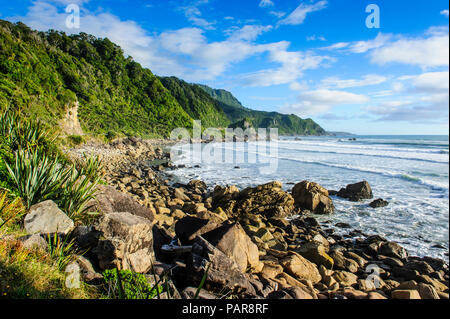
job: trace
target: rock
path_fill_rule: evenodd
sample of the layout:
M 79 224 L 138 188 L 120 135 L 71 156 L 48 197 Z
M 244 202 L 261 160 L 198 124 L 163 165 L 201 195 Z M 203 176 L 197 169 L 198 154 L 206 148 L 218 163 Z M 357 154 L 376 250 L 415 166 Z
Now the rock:
M 118 191 L 112 187 L 108 186 L 100 185 L 98 187 L 98 191 L 96 194 L 96 198 L 90 201 L 87 206 L 88 208 L 88 212 L 99 212 L 103 214 L 106 214 L 118 212 L 127 212 L 133 215 L 145 218 L 152 222 L 154 219 L 154 213 L 150 209 L 140 205 L 138 201 L 132 197 L 123 193 Z
M 183 189 L 181 188 L 175 188 L 174 190 L 174 194 L 175 198 L 179 199 L 183 201 L 188 201 L 190 200 L 188 196 L 186 195 L 185 194 Z
M 196 237 L 204 234 L 210 231 L 219 227 L 219 225 L 211 221 L 190 216 L 186 216 L 178 221 L 175 225 L 175 232 L 180 241 L 182 245 L 189 245 L 194 241 Z
M 192 180 L 188 183 L 188 187 L 191 189 L 197 189 L 203 191 L 205 191 L 207 189 L 207 185 L 202 181 L 198 180 Z
M 350 288 L 345 288 L 337 292 L 337 294 L 339 294 L 343 295 L 349 299 L 366 299 L 368 296 L 368 294 L 364 292 Z
M 424 261 L 413 261 L 406 263 L 404 266 L 405 268 L 418 271 L 421 274 L 429 274 L 433 272 L 434 270 L 429 264 Z
M 318 266 L 322 265 L 328 269 L 332 269 L 334 264 L 333 258 L 329 256 L 326 252 L 325 246 L 320 243 L 316 242 L 311 242 L 304 244 L 300 245 L 295 251 L 310 261 L 314 263 Z
M 369 204 L 370 207 L 375 208 L 379 208 L 388 206 L 389 203 L 386 201 L 380 198 L 378 199 L 377 199 L 373 201 Z
M 405 280 L 416 280 L 416 279 L 419 274 L 416 270 L 409 269 L 402 267 L 394 267 L 392 270 L 392 274 L 397 278 L 401 278 Z
M 102 216 L 95 228 L 103 234 L 94 252 L 98 258 L 100 269 L 110 269 L 116 267 L 119 269 L 128 269 L 138 273 L 147 273 L 151 268 L 151 264 L 154 259 L 152 229 L 153 225 L 148 219 L 130 214 L 131 213 L 112 213 Z
M 190 287 L 186 287 L 181 293 L 182 298 L 185 299 L 193 299 L 195 295 L 197 292 L 198 288 Z M 213 294 L 203 289 L 201 289 L 198 295 L 198 299 L 202 300 L 206 300 L 217 299 L 217 297 Z
M 334 212 L 334 206 L 332 201 L 329 195 L 327 190 L 318 184 L 313 182 L 306 181 L 302 181 L 294 186 L 292 190 L 292 195 L 295 201 L 295 205 L 303 209 L 306 209 L 318 214 L 330 214 Z
M 254 272 L 261 272 L 263 265 L 259 260 L 259 253 L 258 248 L 251 240 L 240 225 L 236 223 L 231 224 L 229 223 L 224 223 L 218 228 L 206 233 L 201 236 L 227 256 L 236 262 L 241 272 L 245 272 L 249 269 Z
M 276 277 L 283 272 L 283 267 L 277 263 L 268 261 L 263 261 L 264 266 L 261 272 L 261 276 L 272 279 Z
M 203 203 L 185 203 L 183 207 L 183 211 L 188 214 L 198 214 L 204 212 L 208 211 L 207 210 Z
M 439 295 L 435 288 L 432 285 L 421 283 L 419 285 L 419 292 L 421 299 L 440 299 Z
M 37 249 L 43 251 L 47 250 L 48 246 L 48 244 L 46 240 L 44 240 L 40 234 L 35 234 L 30 236 L 26 236 L 22 239 L 18 239 L 24 242 L 23 243 L 24 248 L 31 249 Z
M 25 217 L 24 222 L 24 226 L 26 231 L 31 234 L 45 234 L 60 233 L 67 234 L 73 229 L 74 225 L 73 221 L 63 212 L 62 212 L 54 202 L 50 200 L 36 204 L 32 206 L 29 212 Z
M 274 238 L 270 231 L 266 228 L 260 228 L 255 234 L 255 236 L 259 237 L 263 242 L 267 242 L 273 240 Z
M 92 226 L 77 226 L 70 235 L 79 249 L 87 251 L 91 250 L 96 247 L 97 247 L 98 243 L 101 233 Z
M 288 287 L 290 288 L 286 288 L 282 289 L 282 291 L 287 293 L 288 294 L 293 298 L 291 299 L 297 299 L 301 300 L 308 299 L 314 299 L 308 292 L 303 289 L 299 287 Z
M 174 219 L 173 217 L 166 214 L 157 214 L 153 217 L 156 219 L 154 219 L 158 225 L 163 226 L 169 227 L 173 225 L 174 221 Z
M 373 194 L 370 186 L 368 182 L 367 181 L 363 181 L 361 182 L 347 185 L 346 188 L 342 188 L 336 195 L 340 197 L 345 198 L 351 201 L 359 201 L 365 199 L 369 199 L 373 198 Z
M 239 193 L 236 204 L 233 211 L 233 216 L 239 216 L 249 214 L 261 215 L 267 218 L 275 217 L 282 218 L 289 216 L 294 212 L 294 200 L 291 195 L 286 192 L 282 188 L 282 182 L 273 182 L 258 186 L 254 188 L 249 188 L 245 189 Z
M 321 276 L 316 266 L 312 263 L 300 255 L 296 253 L 292 253 L 280 261 L 280 263 L 287 272 L 295 277 L 299 279 L 310 280 L 313 284 L 317 283 L 321 281 Z
M 228 214 L 232 214 L 237 197 L 239 194 L 239 189 L 235 186 L 230 186 L 226 187 L 216 186 L 213 192 L 212 199 L 212 204 L 214 209 L 221 208 Z
M 76 256 L 76 260 L 75 261 L 78 265 L 80 268 L 81 279 L 85 282 L 89 284 L 96 285 L 103 283 L 103 277 L 101 274 L 97 273 L 89 260 L 82 256 Z
M 398 244 L 394 242 L 384 242 L 386 243 L 382 243 L 378 250 L 378 253 L 385 256 L 397 258 L 401 260 L 406 258 L 408 255 L 407 250 L 402 247 Z
M 334 268 L 338 270 L 343 270 L 348 271 L 352 273 L 356 273 L 358 270 L 359 266 L 357 262 L 351 259 L 344 257 L 343 253 L 340 252 L 340 251 L 334 250 L 330 252 L 330 256 L 334 261 Z
M 391 293 L 391 297 L 394 299 L 421 299 L 421 298 L 418 291 L 416 290 L 396 290 Z
M 380 293 L 378 292 L 372 291 L 374 292 L 369 292 L 368 294 L 368 298 L 366 299 L 387 299 L 387 297 L 386 297 Z
M 169 245 L 172 241 L 173 239 L 169 232 L 164 228 L 157 225 L 154 225 L 152 229 L 153 243 L 153 248 L 156 260 L 166 262 L 170 262 L 171 260 L 171 256 L 166 256 L 168 255 L 164 252 L 163 252 L 161 248 L 165 245 Z
M 335 271 L 332 276 L 340 285 L 345 287 L 349 287 L 357 283 L 358 279 L 358 278 L 355 274 L 345 271 Z
M 192 252 L 187 261 L 187 272 L 183 278 L 194 287 L 198 286 L 204 275 L 207 265 L 210 265 L 205 282 L 204 287 L 207 291 L 220 292 L 225 288 L 231 290 L 233 293 L 245 296 L 255 296 L 256 292 L 247 275 L 242 273 L 236 263 L 200 236 L 198 235 L 192 245 Z

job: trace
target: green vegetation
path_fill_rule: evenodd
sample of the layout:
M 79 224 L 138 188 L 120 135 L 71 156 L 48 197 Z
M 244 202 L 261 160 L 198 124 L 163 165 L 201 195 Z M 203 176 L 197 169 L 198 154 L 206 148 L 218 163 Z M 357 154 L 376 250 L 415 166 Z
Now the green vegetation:
M 21 116 L 37 118 L 56 128 L 69 107 L 73 106 L 75 102 L 79 103 L 79 120 L 85 133 L 96 136 L 104 136 L 108 140 L 119 136 L 168 137 L 171 130 L 177 127 L 192 128 L 192 119 L 201 119 L 204 127 L 225 127 L 249 117 L 255 127 L 278 127 L 280 134 L 324 134 L 323 129 L 311 120 L 303 120 L 293 115 L 253 111 L 246 108 L 228 91 L 212 89 L 206 86 L 190 84 L 176 78 L 159 78 L 129 57 L 125 57 L 122 49 L 107 39 L 102 39 L 83 33 L 68 36 L 62 32 L 51 30 L 47 32 L 36 32 L 21 23 L 14 24 L 0 19 L 0 102 L 0 110 L 7 107 L 21 112 Z M 69 143 L 76 145 L 83 142 L 83 138 L 79 136 L 70 136 Z
M 257 128 L 278 128 L 279 135 L 323 135 L 327 132 L 311 119 L 302 119 L 294 114 L 288 115 L 282 114 L 275 112 L 271 112 L 257 111 L 242 107 L 242 105 L 231 93 L 224 90 L 216 90 L 203 85 L 198 85 L 212 97 L 216 99 L 232 124 L 228 127 L 234 128 L 239 127 L 245 129 L 248 123 L 250 127 Z
M 161 77 L 160 79 L 162 83 L 171 93 L 177 100 L 178 102 L 189 115 L 194 119 L 202 121 L 202 127 L 227 127 L 230 123 L 229 119 L 222 109 L 220 103 L 207 94 L 200 86 L 188 83 L 175 77 Z
M 37 117 L 54 126 L 58 124 L 58 120 L 64 116 L 66 109 L 76 101 L 80 104 L 79 115 L 81 126 L 85 132 L 95 134 L 117 134 L 149 137 L 156 136 L 166 136 L 175 127 L 192 127 L 191 119 L 170 93 L 150 70 L 145 69 L 130 57 L 126 58 L 121 48 L 107 39 L 99 39 L 83 33 L 70 36 L 58 31 L 40 32 L 34 31 L 21 23 L 14 24 L 0 20 L 0 104 L 21 111 L 26 117 Z
M 122 270 L 112 269 L 103 271 L 103 276 L 105 281 L 106 289 L 109 298 L 116 299 L 154 299 L 165 290 L 163 287 L 157 284 L 153 286 L 149 283 L 148 279 L 142 274 L 135 273 L 129 270 Z

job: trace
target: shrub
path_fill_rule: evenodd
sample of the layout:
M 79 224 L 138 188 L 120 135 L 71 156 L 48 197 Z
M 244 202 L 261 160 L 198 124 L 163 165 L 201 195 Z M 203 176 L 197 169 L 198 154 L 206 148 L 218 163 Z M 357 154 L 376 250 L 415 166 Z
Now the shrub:
M 111 270 L 105 270 L 103 273 L 107 293 L 109 298 L 118 299 L 153 299 L 163 291 L 163 287 L 158 285 L 152 286 L 144 275 L 133 272 L 129 270 L 121 270 L 113 269 Z
M 16 225 L 18 225 L 21 219 L 25 212 L 25 210 L 19 198 L 12 200 L 8 199 L 8 192 L 0 192 L 0 230 L 3 227 L 10 227 Z

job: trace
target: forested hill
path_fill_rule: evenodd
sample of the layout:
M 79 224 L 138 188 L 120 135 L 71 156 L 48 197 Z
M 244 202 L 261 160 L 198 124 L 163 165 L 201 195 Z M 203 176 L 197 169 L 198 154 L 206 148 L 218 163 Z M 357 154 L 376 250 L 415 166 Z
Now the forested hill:
M 110 136 L 122 135 L 150 137 L 167 136 L 174 127 L 192 127 L 192 119 L 200 119 L 205 126 L 221 127 L 234 126 L 240 121 L 250 118 L 252 124 L 259 126 L 268 123 L 268 118 L 264 115 L 244 108 L 229 92 L 222 90 L 209 90 L 204 87 L 187 83 L 176 78 L 158 78 L 148 69 L 144 68 L 131 57 L 125 57 L 122 49 L 107 39 L 102 39 L 83 33 L 69 36 L 60 31 L 37 32 L 21 23 L 14 24 L 0 19 L 0 109 L 8 108 L 20 109 L 24 116 L 37 117 L 54 126 L 58 125 L 61 118 L 65 116 L 68 108 L 78 102 L 79 106 L 78 115 L 83 131 L 92 135 L 103 134 Z M 281 125 L 283 134 L 323 134 L 323 129 L 314 122 L 305 121 L 297 117 L 278 114 L 280 118 L 268 124 Z

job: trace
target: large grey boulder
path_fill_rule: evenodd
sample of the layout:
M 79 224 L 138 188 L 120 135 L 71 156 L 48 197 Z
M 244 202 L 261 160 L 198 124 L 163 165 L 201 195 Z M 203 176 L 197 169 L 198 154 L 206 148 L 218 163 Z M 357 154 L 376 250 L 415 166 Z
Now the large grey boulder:
M 187 261 L 187 272 L 185 278 L 190 286 L 198 286 L 204 276 L 208 263 L 210 266 L 206 278 L 205 284 L 203 288 L 209 291 L 220 293 L 225 290 L 229 290 L 241 296 L 255 296 L 256 292 L 255 288 L 252 284 L 249 276 L 241 272 L 238 265 L 217 248 L 215 247 L 200 236 L 197 236 L 192 247 L 192 252 Z
M 95 228 L 103 234 L 93 252 L 97 255 L 100 269 L 109 269 L 114 268 L 131 270 L 138 273 L 147 273 L 151 268 L 153 261 L 154 263 L 153 238 L 152 231 L 153 225 L 149 220 L 126 212 L 122 213 L 114 213 L 107 214 L 102 216 Z
M 154 215 L 152 211 L 144 206 L 140 205 L 138 201 L 129 195 L 123 193 L 117 190 L 110 186 L 99 185 L 95 198 L 91 200 L 88 204 L 88 212 L 99 212 L 103 214 L 108 214 L 116 212 L 127 212 L 133 215 L 145 218 L 150 221 L 154 221 Z
M 342 188 L 336 195 L 340 197 L 345 198 L 351 201 L 360 201 L 364 199 L 372 199 L 373 197 L 372 189 L 367 181 L 363 181 L 361 182 L 347 185 L 346 188 Z
M 24 226 L 26 231 L 31 234 L 47 234 L 58 233 L 67 234 L 73 229 L 74 225 L 73 221 L 62 211 L 58 207 L 53 201 L 49 200 L 37 204 L 32 206 L 29 212 L 26 216 L 24 222 Z

